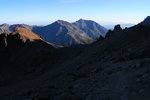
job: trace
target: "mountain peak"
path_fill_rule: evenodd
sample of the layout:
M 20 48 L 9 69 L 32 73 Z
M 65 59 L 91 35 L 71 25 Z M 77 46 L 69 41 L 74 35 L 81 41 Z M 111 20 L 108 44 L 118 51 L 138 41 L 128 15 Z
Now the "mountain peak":
M 58 22 L 64 22 L 66 21 L 60 20 L 55 21 Z
M 90 20 L 87 20 L 81 19 L 77 21 L 73 24 L 75 24 L 77 26 L 86 33 L 88 33 L 89 37 L 91 37 L 95 39 L 99 38 L 100 36 L 105 37 L 105 35 L 107 31 L 104 27 L 94 21 Z
M 59 25 L 66 26 L 70 24 L 69 22 L 62 20 L 58 20 L 53 23 L 51 24 L 54 25 Z
M 95 22 L 91 20 L 79 19 L 79 20 L 75 22 Z
M 150 26 L 150 16 L 148 16 L 144 19 L 145 20 L 140 23 L 142 25 L 146 25 Z
M 5 23 L 0 26 L 11 26 L 9 24 Z
M 1 29 L 2 27 L 5 28 L 6 28 L 10 26 L 11 25 L 5 23 L 1 25 L 0 24 Z
M 62 20 L 57 20 L 56 23 L 62 24 L 67 23 L 69 22 Z
M 150 23 L 150 16 L 148 16 L 143 20 L 145 21 L 149 21 Z
M 150 16 L 147 16 L 146 19 L 150 19 Z

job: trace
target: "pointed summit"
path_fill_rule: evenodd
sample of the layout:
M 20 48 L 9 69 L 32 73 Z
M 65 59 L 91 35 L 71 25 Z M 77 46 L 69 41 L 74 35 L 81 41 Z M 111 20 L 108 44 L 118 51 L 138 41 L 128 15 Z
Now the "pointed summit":
M 89 35 L 89 37 L 93 38 L 94 39 L 98 39 L 100 36 L 105 37 L 107 30 L 108 29 L 106 29 L 102 26 L 94 21 L 90 20 L 87 20 L 81 19 L 77 21 L 73 24 L 75 25 L 83 31 Z
M 57 20 L 56 22 L 61 23 L 66 22 L 62 20 Z
M 144 25 L 150 26 L 150 16 L 147 16 L 144 20 L 144 21 L 139 24 Z
M 57 20 L 57 21 L 53 23 L 57 24 L 55 23 L 60 24 L 62 25 L 63 24 L 68 24 L 69 22 L 62 20 Z
M 150 19 L 150 16 L 147 16 L 146 19 Z
M 80 19 L 76 22 L 88 21 L 89 20 L 82 19 Z
M 90 24 L 95 23 L 97 23 L 91 20 L 80 19 L 77 21 L 75 22 L 82 23 L 90 23 L 88 24 L 92 23 Z

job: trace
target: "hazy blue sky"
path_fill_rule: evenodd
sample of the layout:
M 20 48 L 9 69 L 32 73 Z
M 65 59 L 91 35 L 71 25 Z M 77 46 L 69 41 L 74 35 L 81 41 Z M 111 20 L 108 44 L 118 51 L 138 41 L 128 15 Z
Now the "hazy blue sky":
M 56 20 L 60 19 L 72 22 L 81 18 L 86 19 L 94 20 L 98 22 L 105 23 L 116 22 L 133 23 L 137 23 L 142 20 L 147 16 L 150 14 L 150 0 L 0 0 L 0 23 L 11 23 L 9 24 L 16 23 L 37 24 L 48 24 Z

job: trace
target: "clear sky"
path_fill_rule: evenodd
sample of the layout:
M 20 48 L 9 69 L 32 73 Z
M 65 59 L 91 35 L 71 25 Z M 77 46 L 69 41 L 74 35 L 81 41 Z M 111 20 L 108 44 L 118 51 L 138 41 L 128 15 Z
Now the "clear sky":
M 146 16 L 150 15 L 150 0 L 0 0 L 0 24 L 4 23 L 13 24 L 17 23 L 34 24 L 49 24 L 54 21 L 59 19 L 68 21 L 72 22 L 77 20 L 81 18 L 83 19 L 87 19 L 96 21 L 100 23 L 112 23 L 116 22 L 131 23 L 137 23 L 143 20 Z

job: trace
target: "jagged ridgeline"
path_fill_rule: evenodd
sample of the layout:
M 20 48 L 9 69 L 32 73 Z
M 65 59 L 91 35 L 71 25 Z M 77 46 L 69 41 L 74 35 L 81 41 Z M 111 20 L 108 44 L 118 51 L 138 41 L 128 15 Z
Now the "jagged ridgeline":
M 16 26 L 19 27 L 25 28 L 31 30 L 31 31 L 36 33 L 42 37 L 48 42 L 52 43 L 56 45 L 65 46 L 80 45 L 89 44 L 94 42 L 100 37 L 105 37 L 107 30 L 102 26 L 95 22 L 90 20 L 86 20 L 80 19 L 81 20 L 74 22 L 76 23 L 71 23 L 61 20 L 59 20 L 49 25 L 45 26 L 33 26 L 22 24 L 18 24 L 12 25 L 4 24 L 0 26 L 0 32 L 3 33 L 1 32 L 9 33 L 13 31 Z

